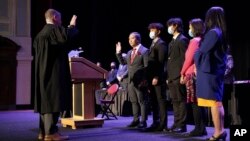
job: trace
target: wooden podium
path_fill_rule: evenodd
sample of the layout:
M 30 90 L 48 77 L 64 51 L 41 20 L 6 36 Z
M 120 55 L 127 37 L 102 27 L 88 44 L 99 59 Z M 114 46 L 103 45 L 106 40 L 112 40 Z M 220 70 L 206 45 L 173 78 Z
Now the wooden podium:
M 67 125 L 72 126 L 72 129 L 76 129 L 77 127 L 84 126 L 102 126 L 104 122 L 104 119 L 100 118 L 95 118 L 95 95 L 94 93 L 96 89 L 99 89 L 99 85 L 102 80 L 106 78 L 107 71 L 88 60 L 82 57 L 74 57 L 69 59 L 70 68 L 71 72 L 71 76 L 73 83 L 73 117 L 71 118 L 61 118 L 61 123 L 63 127 L 66 127 Z

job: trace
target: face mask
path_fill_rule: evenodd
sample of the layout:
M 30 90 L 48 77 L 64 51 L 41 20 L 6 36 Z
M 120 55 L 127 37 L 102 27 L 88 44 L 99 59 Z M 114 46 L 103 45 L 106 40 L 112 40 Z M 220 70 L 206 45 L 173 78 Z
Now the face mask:
M 111 69 L 115 69 L 116 67 L 115 66 L 111 66 Z
M 188 33 L 190 37 L 194 37 L 193 32 L 192 33 L 191 29 L 189 29 Z
M 153 39 L 155 38 L 155 32 L 153 32 L 151 31 L 149 35 L 150 38 Z
M 172 35 L 173 35 L 174 31 L 172 28 L 172 26 L 169 26 L 168 29 L 168 33 Z

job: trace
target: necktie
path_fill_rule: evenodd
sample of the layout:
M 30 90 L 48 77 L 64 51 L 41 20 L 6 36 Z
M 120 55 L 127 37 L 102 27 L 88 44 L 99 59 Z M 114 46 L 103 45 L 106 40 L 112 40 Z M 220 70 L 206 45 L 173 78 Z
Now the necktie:
M 132 51 L 130 63 L 132 63 L 133 62 L 136 55 L 136 48 L 133 48 L 133 51 Z

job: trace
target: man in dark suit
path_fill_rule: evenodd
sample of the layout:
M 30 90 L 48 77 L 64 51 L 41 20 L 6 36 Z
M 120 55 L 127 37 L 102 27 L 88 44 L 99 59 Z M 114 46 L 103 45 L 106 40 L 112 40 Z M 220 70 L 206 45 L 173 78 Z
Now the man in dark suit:
M 147 121 L 146 104 L 146 99 L 147 93 L 145 87 L 143 90 L 142 85 L 145 81 L 145 68 L 147 67 L 148 63 L 148 49 L 142 45 L 141 44 L 141 37 L 139 33 L 137 32 L 131 32 L 129 36 L 129 43 L 132 48 L 130 51 L 128 51 L 126 60 L 122 58 L 121 51 L 122 47 L 119 41 L 116 45 L 116 55 L 120 64 L 127 64 L 128 66 L 128 92 L 130 100 L 132 104 L 133 120 L 128 126 L 128 127 L 132 127 L 145 128 L 147 127 L 146 119 Z M 139 114 L 141 111 L 141 121 L 139 118 Z
M 185 52 L 188 46 L 189 40 L 182 34 L 183 30 L 183 26 L 182 21 L 180 18 L 172 18 L 167 21 L 168 31 L 168 33 L 172 35 L 173 36 L 172 40 L 169 44 L 168 56 L 167 67 L 167 77 L 168 77 L 167 81 L 170 94 L 170 97 L 172 101 L 173 106 L 174 118 L 174 123 L 170 129 L 170 131 L 177 132 L 186 132 L 186 117 L 187 113 L 186 106 L 186 94 L 185 85 L 181 84 L 180 83 L 180 74 L 185 58 Z
M 160 33 L 161 33 L 163 29 L 163 25 L 160 23 L 151 23 L 148 27 L 150 33 L 149 35 L 152 40 L 152 43 L 150 49 L 149 56 L 149 60 L 147 70 L 147 72 L 149 87 L 151 104 L 153 112 L 153 121 L 152 125 L 148 128 L 148 131 L 163 131 L 167 126 L 167 120 L 166 89 L 166 85 L 164 75 L 164 68 L 166 59 L 167 51 L 167 44 L 160 37 Z

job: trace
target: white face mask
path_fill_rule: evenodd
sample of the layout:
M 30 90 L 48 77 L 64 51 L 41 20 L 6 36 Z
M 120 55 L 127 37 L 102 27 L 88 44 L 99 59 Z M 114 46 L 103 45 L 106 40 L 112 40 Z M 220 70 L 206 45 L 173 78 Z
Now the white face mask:
M 155 32 L 151 31 L 149 34 L 149 37 L 152 39 L 154 39 L 156 36 Z
M 191 29 L 189 29 L 188 33 L 190 37 L 194 37 L 193 32 L 192 33 Z
M 172 35 L 173 35 L 174 31 L 171 25 L 170 27 L 169 25 L 168 29 L 168 33 Z

